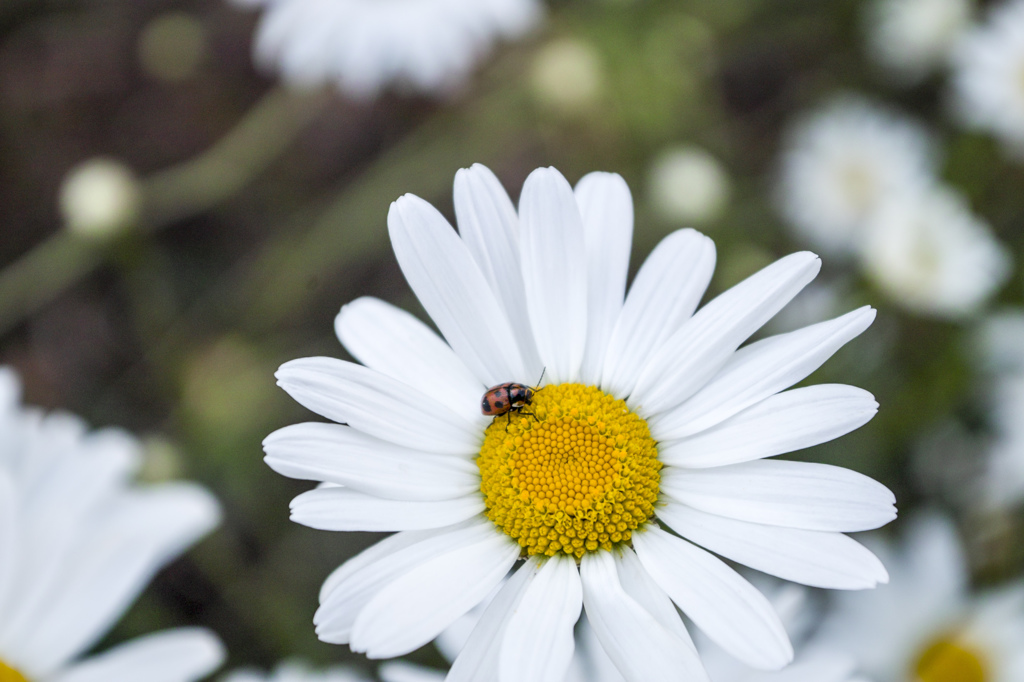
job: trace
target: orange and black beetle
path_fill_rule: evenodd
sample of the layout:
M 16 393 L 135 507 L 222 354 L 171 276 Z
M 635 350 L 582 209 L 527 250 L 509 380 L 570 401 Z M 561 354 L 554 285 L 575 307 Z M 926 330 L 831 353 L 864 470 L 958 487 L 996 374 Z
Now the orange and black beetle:
M 514 382 L 507 382 L 492 387 L 487 390 L 482 399 L 481 406 L 482 413 L 487 416 L 496 417 L 508 414 L 509 424 L 513 412 L 533 416 L 531 412 L 523 412 L 524 408 L 531 404 L 537 388 Z M 538 384 L 543 380 L 543 371 Z
M 489 388 L 482 398 L 481 408 L 484 415 L 489 416 L 499 416 L 513 412 L 518 412 L 532 402 L 534 391 L 531 387 L 513 382 L 507 382 Z

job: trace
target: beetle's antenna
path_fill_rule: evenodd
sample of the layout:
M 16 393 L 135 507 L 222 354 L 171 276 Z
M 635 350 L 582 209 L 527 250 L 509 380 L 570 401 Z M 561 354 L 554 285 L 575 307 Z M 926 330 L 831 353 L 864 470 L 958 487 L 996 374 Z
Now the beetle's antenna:
M 542 373 L 536 385 L 537 386 L 539 387 L 543 379 L 544 375 L 546 371 L 546 367 L 542 368 Z

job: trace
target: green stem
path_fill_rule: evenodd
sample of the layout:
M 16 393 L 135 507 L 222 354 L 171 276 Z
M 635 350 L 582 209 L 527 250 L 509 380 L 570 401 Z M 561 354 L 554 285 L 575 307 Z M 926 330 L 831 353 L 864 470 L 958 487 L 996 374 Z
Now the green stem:
M 249 183 L 275 159 L 279 157 L 298 135 L 323 109 L 329 98 L 325 92 L 297 93 L 281 87 L 271 91 L 249 111 L 243 120 L 212 147 L 201 155 L 179 165 L 156 173 L 143 181 L 144 221 L 151 230 L 173 221 L 208 210 L 234 195 Z
M 324 92 L 297 94 L 280 88 L 271 91 L 247 113 L 238 125 L 207 151 L 195 158 L 155 174 L 141 181 L 144 209 L 142 231 L 151 232 L 175 220 L 207 210 L 236 194 L 278 157 L 323 108 L 329 98 Z M 104 262 L 110 244 L 80 237 L 62 229 L 0 272 L 0 335 L 5 333 Z
M 77 236 L 69 232 L 61 231 L 35 247 L 0 273 L 0 335 L 4 334 L 33 312 L 52 300 L 63 291 L 100 264 L 106 250 L 103 244 Z

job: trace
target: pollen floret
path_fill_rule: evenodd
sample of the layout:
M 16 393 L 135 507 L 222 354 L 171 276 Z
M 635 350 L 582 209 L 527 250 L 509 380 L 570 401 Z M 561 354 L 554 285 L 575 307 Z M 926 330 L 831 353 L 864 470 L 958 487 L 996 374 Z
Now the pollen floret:
M 659 469 L 657 447 L 644 420 L 629 410 L 625 403 L 595 388 L 576 383 L 548 386 L 537 391 L 527 413 L 514 414 L 509 424 L 504 416 L 496 418 L 488 428 L 478 460 L 487 516 L 504 532 L 517 541 L 527 556 L 565 554 L 580 558 L 586 553 L 628 542 L 633 531 L 652 516 L 659 491 Z

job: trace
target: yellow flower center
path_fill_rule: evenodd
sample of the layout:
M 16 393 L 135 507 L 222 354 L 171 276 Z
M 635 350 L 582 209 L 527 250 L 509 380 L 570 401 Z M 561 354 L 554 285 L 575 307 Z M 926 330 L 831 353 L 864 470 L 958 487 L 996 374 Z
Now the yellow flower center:
M 986 682 L 989 678 L 981 655 L 953 637 L 943 637 L 924 650 L 915 666 L 916 679 L 920 682 Z
M 496 417 L 487 429 L 478 460 L 487 517 L 522 546 L 525 556 L 565 554 L 581 558 L 586 551 L 610 550 L 616 544 L 629 542 L 632 532 L 653 515 L 660 482 L 657 446 L 645 421 L 629 410 L 624 401 L 616 399 L 594 387 L 577 384 L 559 384 L 536 390 L 532 403 L 521 412 Z
M 27 682 L 26 678 L 20 673 L 6 664 L 3 660 L 0 660 L 0 682 Z

